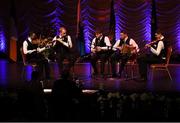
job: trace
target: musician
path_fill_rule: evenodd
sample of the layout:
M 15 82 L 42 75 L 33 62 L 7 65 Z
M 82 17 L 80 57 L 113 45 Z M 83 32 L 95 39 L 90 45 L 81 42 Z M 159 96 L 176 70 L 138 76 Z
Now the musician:
M 166 52 L 166 46 L 163 40 L 164 40 L 164 37 L 161 32 L 157 32 L 156 34 L 155 32 L 155 38 L 156 38 L 154 42 L 153 40 L 153 43 L 146 44 L 145 47 L 146 48 L 150 48 L 150 54 L 148 53 L 140 55 L 137 60 L 139 65 L 139 69 L 140 77 L 141 75 L 140 81 L 146 81 L 147 79 L 147 66 L 150 64 L 158 63 L 162 63 L 165 62 Z
M 112 50 L 113 48 L 114 52 L 111 56 L 111 61 L 112 73 L 112 77 L 119 77 L 117 76 L 121 77 L 121 74 L 124 69 L 124 67 L 128 60 L 132 54 L 138 52 L 139 50 L 138 51 L 138 46 L 136 42 L 131 38 L 128 36 L 127 32 L 123 31 L 121 31 L 120 36 L 120 40 L 117 40 L 115 44 L 114 43 Z M 116 62 L 118 61 L 121 60 L 121 62 L 119 71 L 119 75 L 116 74 Z M 129 52 L 122 52 L 123 49 L 124 51 L 123 46 L 129 47 L 132 50 Z
M 59 30 L 59 35 L 55 36 L 53 39 L 54 42 L 56 42 L 52 45 L 54 45 L 54 49 L 56 53 L 56 61 L 58 62 L 59 72 L 61 76 L 62 74 L 62 70 L 65 69 L 63 64 L 63 60 L 66 59 L 69 61 L 68 66 L 67 66 L 69 70 L 70 70 L 70 69 L 73 65 L 75 61 L 74 57 L 71 51 L 71 49 L 73 46 L 71 39 L 71 38 L 68 34 L 67 36 L 67 31 L 65 27 L 61 27 Z
M 50 71 L 49 64 L 47 59 L 45 59 L 44 54 L 43 56 L 42 51 L 46 50 L 45 49 L 45 47 L 40 48 L 38 45 L 39 45 L 39 42 L 37 36 L 34 32 L 30 32 L 28 37 L 23 43 L 23 52 L 26 56 L 26 58 L 27 62 L 32 63 L 37 63 L 37 69 L 40 74 L 41 74 L 41 78 L 40 76 L 41 80 L 43 76 L 42 72 L 43 74 L 43 68 L 45 68 L 45 74 L 46 79 L 50 79 Z
M 100 59 L 101 61 L 101 75 L 105 74 L 104 73 L 105 63 L 107 61 L 108 55 L 108 48 L 111 47 L 111 44 L 108 37 L 103 35 L 101 31 L 99 30 L 98 29 L 95 33 L 95 37 L 92 41 L 91 46 L 91 63 L 94 70 L 94 73 L 92 74 L 97 75 L 98 73 L 98 72 L 96 64 L 97 60 Z

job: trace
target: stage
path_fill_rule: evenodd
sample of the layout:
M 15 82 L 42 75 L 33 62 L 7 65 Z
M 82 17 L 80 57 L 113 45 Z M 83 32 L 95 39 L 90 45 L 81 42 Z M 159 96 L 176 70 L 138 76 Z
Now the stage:
M 122 78 L 112 78 L 108 75 L 108 71 L 110 74 L 110 70 L 109 72 L 106 63 L 106 68 L 105 70 L 107 74 L 105 77 L 98 76 L 96 77 L 92 77 L 91 74 L 91 67 L 90 63 L 76 63 L 74 67 L 74 77 L 78 78 L 83 86 L 83 90 L 97 90 L 101 89 L 106 91 L 110 91 L 131 92 L 148 92 L 146 91 L 155 92 L 179 92 L 180 90 L 180 75 L 179 77 L 180 69 L 180 65 L 178 64 L 171 64 L 169 65 L 169 69 L 173 79 L 173 81 L 170 80 L 167 73 L 165 71 L 161 72 L 158 72 L 154 73 L 154 76 L 152 81 L 148 80 L 147 82 L 142 82 L 136 81 L 133 79 L 126 79 L 124 75 Z M 25 75 L 24 76 L 24 80 L 22 76 L 23 63 L 19 62 L 20 63 L 12 63 L 6 60 L 2 59 L 0 61 L 0 84 L 1 88 L 14 89 L 12 90 L 22 88 L 26 85 L 31 78 L 31 75 L 32 69 L 30 66 L 26 67 Z M 49 81 L 45 81 L 43 82 L 45 90 L 46 89 L 51 89 L 53 85 L 53 82 L 59 78 L 58 67 L 56 63 L 50 63 L 51 73 L 51 80 Z M 139 76 L 138 72 L 137 65 L 135 65 L 135 77 Z M 128 66 L 128 72 L 127 70 L 128 76 L 131 69 L 130 70 Z M 73 71 L 72 69 L 71 73 L 72 75 Z

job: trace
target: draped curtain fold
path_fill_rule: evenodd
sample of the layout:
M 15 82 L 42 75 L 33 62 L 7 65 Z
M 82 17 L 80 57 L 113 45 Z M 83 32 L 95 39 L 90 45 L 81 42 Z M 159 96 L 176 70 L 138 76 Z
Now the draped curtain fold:
M 18 36 L 23 40 L 26 38 L 29 31 L 34 31 L 39 33 L 43 35 L 51 36 L 55 36 L 58 32 L 59 31 L 59 27 L 64 26 L 67 28 L 70 35 L 74 35 L 76 32 L 76 7 L 77 1 L 57 0 L 33 0 L 26 2 L 28 1 L 21 0 L 17 0 L 16 5 L 15 3 L 16 9 L 16 15 L 18 32 Z
M 173 51 L 175 54 L 179 54 L 180 52 L 180 1 L 178 0 L 156 0 L 157 12 L 156 10 L 157 22 L 158 29 L 164 33 L 166 40 L 170 41 L 173 47 Z
M 143 44 L 144 46 L 144 40 L 147 41 L 150 41 L 151 37 L 151 1 L 147 0 L 116 0 L 115 2 L 115 6 L 116 32 L 116 39 L 117 41 L 120 37 L 120 32 L 123 30 L 127 31 L 127 32 L 131 38 L 132 38 L 142 47 Z M 147 43 L 149 42 L 145 42 Z
M 90 44 L 93 38 L 96 29 L 101 29 L 105 35 L 109 35 L 113 20 L 115 31 L 115 37 L 117 41 L 120 37 L 120 31 L 125 30 L 128 32 L 129 36 L 133 38 L 138 43 L 141 48 L 146 43 L 151 40 L 152 21 L 154 21 L 152 18 L 152 0 L 114 0 L 112 3 L 112 0 L 80 0 L 79 12 L 77 10 L 78 4 L 78 0 L 13 0 L 2 0 L 0 6 L 0 51 L 6 52 L 8 48 L 8 37 L 11 36 L 9 32 L 11 23 L 10 18 L 13 18 L 17 29 L 18 40 L 20 44 L 27 38 L 29 31 L 35 31 L 41 34 L 54 37 L 58 33 L 59 27 L 64 26 L 68 29 L 68 33 L 70 34 L 76 47 L 77 41 L 77 30 L 78 25 L 81 25 L 81 28 L 79 28 L 79 32 L 84 33 L 80 35 L 83 36 L 83 42 L 85 53 L 90 53 Z M 156 14 L 156 21 L 157 29 L 162 30 L 168 40 L 172 42 L 173 48 L 175 53 L 180 54 L 180 0 L 154 0 L 156 5 L 155 4 Z
M 9 18 L 11 10 L 11 5 L 10 7 L 11 1 L 7 0 L 2 0 L 2 3 L 0 5 L 0 50 L 1 52 L 8 53 L 8 39 L 7 41 L 8 33 L 8 25 L 9 27 L 8 23 L 10 20 Z
M 102 32 L 106 35 L 108 34 L 109 30 L 110 16 L 111 4 L 111 0 L 82 0 L 81 3 L 81 22 L 83 26 L 84 31 L 85 48 L 85 52 L 88 53 L 90 52 L 90 45 L 95 33 L 96 29 L 102 30 Z

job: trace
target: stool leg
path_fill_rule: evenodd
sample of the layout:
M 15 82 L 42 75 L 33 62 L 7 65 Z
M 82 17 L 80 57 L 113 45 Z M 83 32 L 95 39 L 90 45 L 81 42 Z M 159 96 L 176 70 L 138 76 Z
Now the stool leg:
M 90 65 L 89 69 L 90 67 L 89 77 L 91 78 L 95 78 L 93 74 L 93 71 L 91 63 Z
M 172 82 L 172 78 L 170 73 L 167 67 L 166 70 L 168 73 L 170 79 Z
M 92 77 L 92 67 L 90 63 L 89 71 L 90 69 L 89 76 L 91 79 Z

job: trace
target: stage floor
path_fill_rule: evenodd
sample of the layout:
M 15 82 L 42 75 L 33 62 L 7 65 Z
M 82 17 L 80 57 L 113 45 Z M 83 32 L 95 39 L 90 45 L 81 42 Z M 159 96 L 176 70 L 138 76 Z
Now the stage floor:
M 179 92 L 180 90 L 180 75 L 179 77 L 180 69 L 180 64 L 170 64 L 169 69 L 173 79 L 173 81 L 170 80 L 167 73 L 165 72 L 157 72 L 155 73 L 152 81 L 148 80 L 147 82 L 140 82 L 133 80 L 126 80 L 123 76 L 121 79 L 115 78 L 111 78 L 108 76 L 105 78 L 100 77 L 92 78 L 90 72 L 91 74 L 91 65 L 88 63 L 79 63 L 75 65 L 74 70 L 74 75 L 79 78 L 82 83 L 83 87 L 83 89 L 95 90 L 102 89 L 109 91 L 114 91 L 133 92 L 137 92 L 150 91 L 154 92 L 158 91 L 163 92 Z M 3 88 L 16 89 L 24 87 L 28 82 L 22 79 L 21 74 L 22 76 L 23 63 L 11 63 L 6 60 L 0 60 L 0 87 Z M 47 82 L 46 80 L 44 83 L 44 87 L 47 88 L 52 88 L 54 80 L 58 79 L 59 76 L 57 64 L 55 63 L 50 63 L 52 80 Z M 31 79 L 31 75 L 32 69 L 29 65 L 26 69 L 25 79 L 29 81 Z M 139 76 L 138 73 L 137 65 L 136 64 L 135 75 L 135 76 Z M 108 73 L 108 69 L 106 64 L 106 73 Z M 129 74 L 130 70 L 128 67 L 128 72 Z

